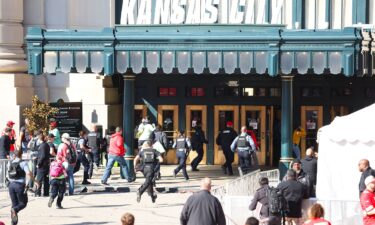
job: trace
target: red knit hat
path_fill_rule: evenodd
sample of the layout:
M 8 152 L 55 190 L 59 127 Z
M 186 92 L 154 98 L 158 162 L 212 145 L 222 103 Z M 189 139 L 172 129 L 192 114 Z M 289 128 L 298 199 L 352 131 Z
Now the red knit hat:
M 227 121 L 226 126 L 231 127 L 229 126 L 233 126 L 233 122 L 231 121 Z

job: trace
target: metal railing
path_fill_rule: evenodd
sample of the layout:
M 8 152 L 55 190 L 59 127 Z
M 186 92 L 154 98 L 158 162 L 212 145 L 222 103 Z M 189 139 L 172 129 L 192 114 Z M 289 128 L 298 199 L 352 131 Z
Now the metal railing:
M 0 188 L 2 189 L 6 188 L 5 182 L 6 180 L 7 167 L 9 160 L 7 159 L 0 159 Z
M 276 186 L 279 182 L 279 178 L 280 174 L 278 169 L 274 170 L 263 171 L 257 170 L 253 171 L 243 176 L 229 182 L 222 186 L 212 189 L 211 193 L 215 196 L 222 202 L 225 196 L 253 196 L 255 192 L 259 187 L 259 177 L 268 177 L 271 186 Z

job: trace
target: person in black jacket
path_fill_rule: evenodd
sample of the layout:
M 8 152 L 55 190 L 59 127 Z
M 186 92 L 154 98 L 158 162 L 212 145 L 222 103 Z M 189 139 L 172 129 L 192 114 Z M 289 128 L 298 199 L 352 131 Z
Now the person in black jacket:
M 255 193 L 249 208 L 252 211 L 256 209 L 258 201 L 262 206 L 260 212 L 260 218 L 264 223 L 262 224 L 269 225 L 280 225 L 281 223 L 281 219 L 280 215 L 272 215 L 269 211 L 269 202 L 267 194 L 267 192 L 269 189 L 269 181 L 267 177 L 264 177 L 260 178 L 259 183 L 261 187 L 257 189 Z
M 9 159 L 10 155 L 10 146 L 15 143 L 15 141 L 14 139 L 10 137 L 11 133 L 11 128 L 6 128 L 4 131 L 4 136 L 3 134 L 0 138 L 0 159 Z
M 211 195 L 210 191 L 211 189 L 211 182 L 210 178 L 205 177 L 207 178 L 203 178 L 201 185 L 201 191 L 197 192 L 190 196 L 184 205 L 180 217 L 180 225 L 197 225 L 201 224 L 208 225 L 226 225 L 226 221 L 224 213 L 221 204 L 217 198 Z
M 234 160 L 234 151 L 233 153 L 230 147 L 232 143 L 236 138 L 238 135 L 236 131 L 234 131 L 233 127 L 233 123 L 229 120 L 226 124 L 226 128 L 221 131 L 218 135 L 216 139 L 216 144 L 220 146 L 221 146 L 222 149 L 225 157 L 226 162 L 222 165 L 222 169 L 225 175 L 226 173 L 227 175 L 227 170 L 229 175 L 233 175 L 232 164 Z
M 50 151 L 50 147 L 48 143 L 46 142 L 44 134 L 42 132 L 38 133 L 38 140 L 40 143 L 38 150 L 37 162 L 36 166 L 37 170 L 36 180 L 41 184 L 36 190 L 34 195 L 40 197 L 41 195 L 41 186 L 43 183 L 43 196 L 49 196 L 49 175 L 50 157 L 51 159 Z
M 286 219 L 287 222 L 291 223 L 293 220 L 296 225 L 301 224 L 302 212 L 302 200 L 308 198 L 308 194 L 307 193 L 306 188 L 302 183 L 297 181 L 297 175 L 295 171 L 291 169 L 289 169 L 286 176 L 286 180 L 281 182 L 277 187 L 278 189 L 282 191 L 283 195 L 287 202 L 288 207 L 288 211 L 285 213 Z
M 207 140 L 200 124 L 197 124 L 194 129 L 195 131 L 191 138 L 191 142 L 193 150 L 195 150 L 197 153 L 197 157 L 195 157 L 191 163 L 192 172 L 193 171 L 200 171 L 197 168 L 199 164 L 203 158 L 204 153 L 203 144 L 208 144 L 208 142 Z
M 311 189 L 310 197 L 315 197 L 315 190 L 317 175 L 317 160 L 314 156 L 314 152 L 312 148 L 308 148 L 306 151 L 306 155 L 305 159 L 302 159 L 301 162 L 302 169 L 309 177 Z
M 158 124 L 155 129 L 154 134 L 154 143 L 159 142 L 163 147 L 165 151 L 168 149 L 168 144 L 167 137 L 166 133 L 162 130 L 162 126 L 159 124 Z M 155 170 L 155 178 L 153 179 L 159 179 L 161 178 L 160 167 L 160 163 L 156 165 Z M 161 157 L 165 158 L 164 157 L 164 154 L 166 153 L 161 153 Z
M 361 176 L 359 183 L 359 197 L 366 188 L 366 186 L 364 182 L 367 177 L 371 175 L 375 177 L 375 170 L 374 170 L 370 167 L 370 163 L 367 159 L 363 159 L 359 161 L 358 166 L 360 172 L 362 173 Z

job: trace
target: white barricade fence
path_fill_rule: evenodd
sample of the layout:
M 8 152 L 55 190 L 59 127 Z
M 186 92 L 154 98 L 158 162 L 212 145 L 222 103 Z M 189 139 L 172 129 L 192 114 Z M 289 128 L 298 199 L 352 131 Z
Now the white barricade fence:
M 6 178 L 6 174 L 8 162 L 10 160 L 4 159 L 0 159 L 0 187 L 1 189 L 6 188 L 5 182 Z

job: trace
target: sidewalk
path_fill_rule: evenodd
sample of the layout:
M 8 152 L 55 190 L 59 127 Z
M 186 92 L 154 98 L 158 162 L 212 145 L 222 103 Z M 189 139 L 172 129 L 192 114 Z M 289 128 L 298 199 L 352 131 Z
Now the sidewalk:
M 232 176 L 224 175 L 220 166 L 214 165 L 205 165 L 199 167 L 200 171 L 194 172 L 190 171 L 190 167 L 188 167 L 188 172 L 190 179 L 186 182 L 181 172 L 174 179 L 173 171 L 177 165 L 162 165 L 161 170 L 161 180 L 156 180 L 156 190 L 159 192 L 167 193 L 186 192 L 199 190 L 200 180 L 205 177 L 209 177 L 212 179 L 213 187 L 222 185 L 238 176 L 237 168 L 234 168 L 235 174 Z M 135 192 L 144 181 L 143 174 L 139 172 L 137 174 L 137 179 L 135 182 L 129 183 L 125 180 L 121 178 L 119 174 L 120 168 L 112 168 L 112 176 L 108 180 L 109 186 L 102 185 L 100 181 L 104 171 L 104 167 L 94 171 L 93 178 L 89 181 L 93 184 L 87 185 L 81 185 L 82 177 L 82 171 L 77 172 L 75 175 L 75 181 L 76 185 L 75 189 L 75 193 L 79 193 L 86 188 L 88 193 L 97 192 Z

